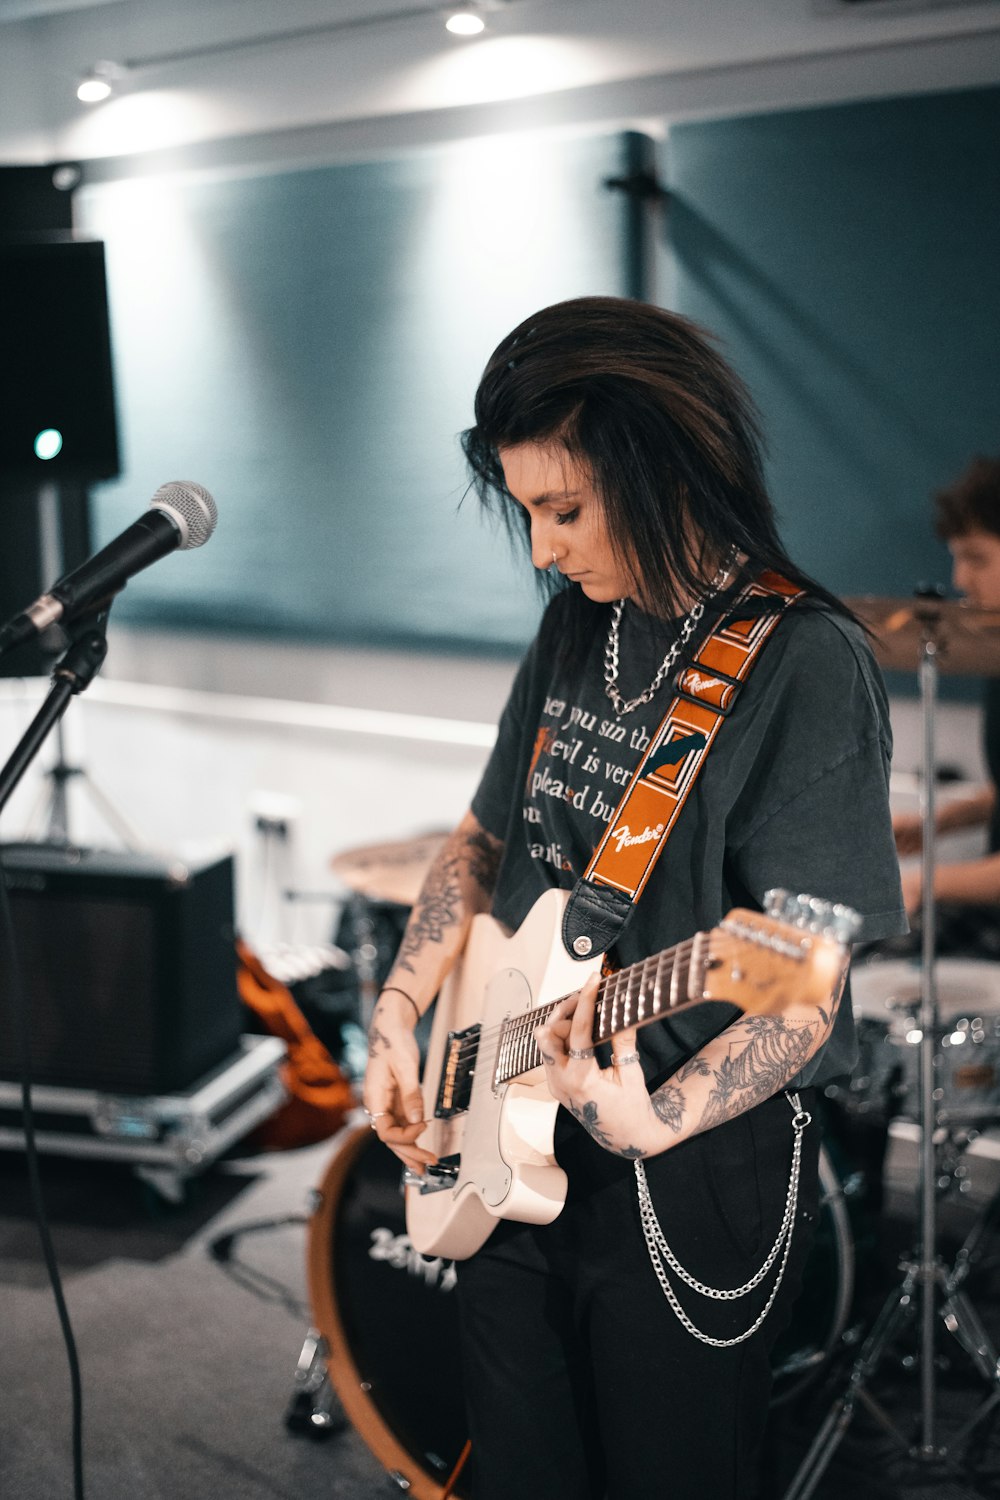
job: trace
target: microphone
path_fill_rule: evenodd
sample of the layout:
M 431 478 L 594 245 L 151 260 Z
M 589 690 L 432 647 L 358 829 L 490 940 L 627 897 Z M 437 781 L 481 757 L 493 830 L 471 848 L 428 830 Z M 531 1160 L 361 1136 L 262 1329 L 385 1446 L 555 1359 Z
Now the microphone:
M 159 487 L 143 516 L 88 560 L 56 582 L 51 589 L 0 629 L 0 654 L 32 638 L 59 621 L 68 622 L 118 592 L 133 575 L 175 550 L 186 550 L 203 545 L 213 533 L 217 522 L 217 509 L 212 495 L 199 484 L 176 480 Z

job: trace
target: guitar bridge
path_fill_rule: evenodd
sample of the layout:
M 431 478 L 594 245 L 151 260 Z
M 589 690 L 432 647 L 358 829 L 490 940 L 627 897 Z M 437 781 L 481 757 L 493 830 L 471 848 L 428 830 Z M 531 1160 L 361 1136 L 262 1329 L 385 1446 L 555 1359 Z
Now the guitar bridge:
M 434 1111 L 435 1118 L 448 1119 L 468 1109 L 470 1100 L 481 1027 L 477 1024 L 463 1030 L 449 1032 L 446 1041 L 445 1053 Z
M 453 1188 L 459 1176 L 460 1158 L 455 1155 L 442 1158 L 436 1163 L 427 1165 L 421 1174 L 409 1168 L 404 1169 L 402 1176 L 402 1185 L 415 1190 L 423 1195 Z

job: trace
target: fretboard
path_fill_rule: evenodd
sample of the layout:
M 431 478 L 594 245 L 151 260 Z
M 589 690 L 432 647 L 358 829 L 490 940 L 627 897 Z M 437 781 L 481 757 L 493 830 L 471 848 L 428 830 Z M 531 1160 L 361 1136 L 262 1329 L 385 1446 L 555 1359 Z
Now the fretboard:
M 689 1000 L 689 978 L 693 962 L 697 961 L 701 935 L 695 937 L 601 979 L 596 1002 L 592 1040 L 595 1046 L 607 1042 L 620 1031 L 656 1020 Z M 537 1026 L 546 1023 L 563 996 L 542 1006 L 513 1017 L 504 1024 L 498 1050 L 495 1083 L 504 1083 L 540 1065 L 542 1060 L 533 1033 Z

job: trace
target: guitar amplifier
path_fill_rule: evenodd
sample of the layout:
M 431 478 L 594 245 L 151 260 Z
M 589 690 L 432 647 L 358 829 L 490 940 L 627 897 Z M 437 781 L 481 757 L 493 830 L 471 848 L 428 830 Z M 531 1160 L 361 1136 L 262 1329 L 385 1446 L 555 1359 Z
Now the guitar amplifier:
M 238 1050 L 243 1018 L 236 985 L 232 856 L 195 865 L 144 854 L 73 849 L 41 844 L 4 845 L 1 863 L 11 902 L 18 954 L 26 995 L 33 1078 L 36 1083 L 133 1095 L 159 1095 L 182 1089 Z M 0 970 L 0 1078 L 18 1080 L 21 1070 L 7 964 Z

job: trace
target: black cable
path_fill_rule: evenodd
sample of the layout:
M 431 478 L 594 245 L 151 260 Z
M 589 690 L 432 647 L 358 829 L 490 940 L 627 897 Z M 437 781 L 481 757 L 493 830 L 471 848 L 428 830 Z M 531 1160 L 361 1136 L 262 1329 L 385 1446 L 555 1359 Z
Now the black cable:
M 31 1088 L 31 1064 L 28 1003 L 16 941 L 16 934 L 0 847 L 0 925 L 7 954 L 6 971 L 9 977 L 9 990 L 20 1058 L 24 1140 L 30 1193 L 44 1257 L 65 1345 L 72 1392 L 72 1448 L 74 1500 L 84 1500 L 82 1383 L 78 1356 L 44 1204 L 35 1136 Z

